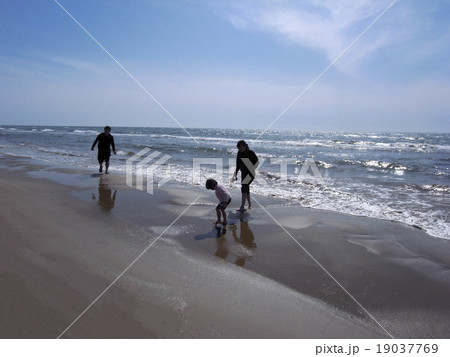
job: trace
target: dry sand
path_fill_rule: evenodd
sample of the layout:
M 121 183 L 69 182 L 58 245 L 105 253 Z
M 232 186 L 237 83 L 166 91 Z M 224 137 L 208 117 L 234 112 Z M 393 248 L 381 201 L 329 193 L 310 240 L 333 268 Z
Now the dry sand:
M 153 196 L 127 187 L 123 176 L 94 174 L 77 170 L 49 168 L 21 158 L 2 156 L 0 164 L 0 181 L 2 192 L 0 199 L 1 234 L 0 241 L 0 338 L 56 338 L 118 277 L 137 256 L 153 242 L 151 248 L 64 333 L 63 338 L 383 338 L 390 336 L 366 313 L 371 314 L 388 333 L 398 338 L 449 338 L 450 286 L 450 247 L 447 241 L 431 237 L 418 229 L 395 223 L 304 208 L 259 197 L 255 197 L 292 236 L 298 244 L 255 202 L 253 211 L 241 214 L 230 210 L 238 205 L 239 194 L 234 191 L 229 213 L 231 225 L 225 230 L 213 228 L 215 196 L 199 187 L 157 189 Z M 299 245 L 303 246 L 367 311 L 363 310 Z M 197 201 L 164 235 L 165 228 L 198 197 Z

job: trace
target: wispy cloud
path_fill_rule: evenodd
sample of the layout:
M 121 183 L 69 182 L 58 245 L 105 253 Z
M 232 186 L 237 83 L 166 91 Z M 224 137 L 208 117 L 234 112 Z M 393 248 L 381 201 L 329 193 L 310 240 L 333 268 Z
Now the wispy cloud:
M 326 0 L 297 1 L 287 0 L 269 0 L 263 1 L 246 0 L 242 1 L 230 1 L 221 11 L 235 28 L 251 30 L 260 30 L 276 34 L 289 41 L 295 42 L 301 46 L 324 52 L 330 61 L 336 58 L 339 54 L 360 32 L 384 10 L 393 1 L 379 0 L 342 0 L 338 1 Z M 361 41 L 358 45 L 358 51 L 353 51 L 351 61 L 347 60 L 347 64 L 355 64 L 364 57 L 389 43 L 392 38 L 383 31 L 373 31 L 370 35 L 370 41 Z M 341 65 L 341 70 L 349 69 Z
M 101 76 L 105 74 L 106 70 L 100 65 L 93 62 L 51 54 L 36 53 L 26 57 L 0 56 L 0 78 L 12 78 L 15 80 L 20 80 L 22 79 L 26 81 L 44 79 L 50 81 L 58 81 L 62 79 L 75 78 L 79 79 L 84 76 L 92 77 L 93 76 Z
M 67 68 L 83 72 L 89 72 L 100 73 L 103 71 L 101 67 L 93 62 L 82 60 L 75 58 L 66 57 L 57 55 L 39 54 L 36 56 L 37 60 L 42 60 L 48 62 Z

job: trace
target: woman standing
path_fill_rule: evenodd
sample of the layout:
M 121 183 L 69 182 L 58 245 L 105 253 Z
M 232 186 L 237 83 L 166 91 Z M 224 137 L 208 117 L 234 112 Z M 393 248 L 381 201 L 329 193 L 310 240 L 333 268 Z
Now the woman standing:
M 236 162 L 236 168 L 235 172 L 233 176 L 233 180 L 236 181 L 238 171 L 241 171 L 241 184 L 242 202 L 240 207 L 237 211 L 245 211 L 245 202 L 248 201 L 248 209 L 251 209 L 250 191 L 249 186 L 253 181 L 255 177 L 255 170 L 258 165 L 258 158 L 254 151 L 250 150 L 248 145 L 244 140 L 240 140 L 237 144 L 238 152 Z

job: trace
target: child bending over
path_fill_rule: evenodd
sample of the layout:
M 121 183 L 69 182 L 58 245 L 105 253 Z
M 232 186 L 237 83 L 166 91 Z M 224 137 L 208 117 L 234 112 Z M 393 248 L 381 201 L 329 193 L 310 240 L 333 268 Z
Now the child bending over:
M 231 201 L 231 196 L 227 190 L 224 186 L 213 179 L 208 179 L 206 182 L 206 188 L 209 190 L 215 190 L 215 193 L 220 203 L 216 206 L 217 220 L 215 223 L 216 225 L 218 224 L 227 225 L 227 216 L 225 210 Z M 221 215 L 224 218 L 221 222 Z

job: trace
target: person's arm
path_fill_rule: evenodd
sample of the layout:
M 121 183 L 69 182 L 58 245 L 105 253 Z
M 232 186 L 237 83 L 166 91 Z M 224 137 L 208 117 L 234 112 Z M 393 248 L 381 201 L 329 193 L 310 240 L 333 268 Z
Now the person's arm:
M 114 144 L 114 139 L 111 135 L 111 144 L 114 154 L 116 154 L 115 143 Z
M 101 135 L 98 135 L 95 140 L 91 147 L 92 152 L 93 151 L 95 147 L 95 146 L 99 140 L 99 136 Z

